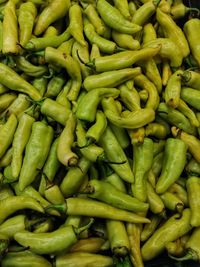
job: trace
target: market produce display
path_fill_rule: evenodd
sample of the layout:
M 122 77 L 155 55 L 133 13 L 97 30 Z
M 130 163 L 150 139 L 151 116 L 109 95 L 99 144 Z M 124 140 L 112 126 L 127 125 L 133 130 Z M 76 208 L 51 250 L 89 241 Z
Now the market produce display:
M 187 5 L 180 0 L 10 0 L 0 0 L 0 267 L 107 267 L 111 266 L 124 267 L 157 266 L 148 264 L 165 253 L 174 262 L 185 261 L 200 262 L 200 256 L 200 70 L 200 28 L 199 9 Z

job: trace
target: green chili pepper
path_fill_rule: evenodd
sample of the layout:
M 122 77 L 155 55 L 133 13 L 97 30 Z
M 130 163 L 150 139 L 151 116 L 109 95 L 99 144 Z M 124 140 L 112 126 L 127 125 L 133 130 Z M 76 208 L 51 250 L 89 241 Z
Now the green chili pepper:
M 19 38 L 20 44 L 23 48 L 31 38 L 35 19 L 37 14 L 37 10 L 35 5 L 31 2 L 26 2 L 28 3 L 22 3 L 19 8 L 18 20 L 19 26 Z M 28 20 L 26 19 L 29 18 Z
M 133 129 L 141 127 L 151 122 L 155 119 L 155 113 L 153 109 L 151 108 L 144 108 L 132 112 L 128 112 L 126 116 L 123 116 L 123 117 L 116 114 L 111 110 L 108 109 L 104 110 L 104 112 L 109 121 L 115 125 L 119 127 L 130 129 Z
M 61 134 L 59 137 L 58 145 L 57 150 L 57 156 L 59 161 L 64 165 L 69 167 L 76 166 L 78 162 L 78 157 L 71 149 L 72 146 L 74 141 L 74 133 L 76 125 L 76 118 L 74 114 L 72 113 L 71 113 Z
M 5 6 L 4 11 L 3 26 L 2 24 L 3 30 L 3 46 L 2 50 L 3 54 L 16 54 L 19 52 L 19 48 L 17 44 L 18 42 L 18 25 L 16 13 L 16 8 L 15 4 L 11 1 L 8 1 Z
M 184 204 L 177 196 L 170 192 L 166 192 L 160 196 L 163 201 L 166 208 L 170 210 L 175 211 L 177 213 L 182 214 L 182 212 L 184 208 Z
M 40 92 L 41 96 L 45 96 L 44 95 L 47 89 L 47 85 L 48 81 L 47 78 L 43 77 L 36 77 L 38 78 L 34 78 L 34 80 L 32 82 L 33 86 Z
M 59 34 L 59 30 L 53 26 L 49 26 L 46 30 L 44 34 L 43 33 L 43 37 L 53 36 L 57 36 Z
M 41 113 L 47 116 L 52 118 L 54 120 L 63 125 L 65 125 L 68 118 L 71 112 L 72 111 L 68 109 L 64 106 L 53 100 L 49 98 L 46 98 L 41 104 L 40 102 L 37 104 L 41 105 L 40 112 L 41 110 Z
M 179 261 L 184 261 L 188 260 L 199 261 L 200 256 L 199 239 L 199 233 L 200 229 L 199 227 L 195 227 L 191 235 L 187 241 L 185 245 L 185 255 L 182 257 L 177 257 L 169 256 L 172 258 Z
M 98 88 L 90 91 L 83 97 L 77 107 L 76 115 L 78 119 L 84 120 L 92 122 L 95 120 L 96 115 L 96 111 L 98 106 L 100 102 L 103 97 L 117 97 L 119 94 L 119 90 L 118 90 L 114 88 Z M 87 103 L 87 107 L 86 108 L 85 103 Z
M 79 161 L 77 166 L 75 167 L 70 168 L 69 170 L 63 179 L 60 185 L 60 188 L 62 192 L 65 197 L 72 196 L 80 187 L 89 168 L 91 163 L 89 160 L 84 157 L 81 157 Z
M 65 199 L 60 190 L 59 186 L 55 184 L 53 185 L 50 184 L 49 186 L 47 185 L 46 189 L 44 191 L 44 195 L 45 197 L 50 203 L 55 204 L 60 204 L 65 203 Z
M 198 110 L 200 110 L 199 101 L 200 94 L 199 90 L 188 87 L 182 87 L 181 92 L 181 98 L 187 103 L 191 106 L 197 109 Z
M 34 228 L 33 232 L 36 233 L 42 233 L 51 232 L 53 229 L 54 228 L 53 221 L 51 218 L 48 218 L 44 221 L 40 222 L 36 222 L 34 226 L 32 227 Z
M 71 35 L 73 36 L 75 40 L 81 44 L 83 46 L 87 45 L 86 44 L 86 42 L 84 38 L 83 31 L 83 25 L 82 10 L 79 4 L 73 3 L 69 8 L 69 26 Z
M 95 200 L 83 198 L 78 198 L 72 197 L 74 198 L 67 198 L 66 200 L 66 204 L 64 205 L 55 205 L 51 207 L 51 206 L 48 208 L 53 208 L 60 209 L 64 211 L 69 215 L 79 215 L 108 219 L 117 220 L 135 223 L 149 223 L 150 221 L 146 218 L 131 212 L 124 210 L 112 207 L 112 206 Z
M 138 8 L 134 14 L 131 20 L 131 22 L 135 23 L 136 24 L 141 26 L 145 24 L 151 17 L 156 11 L 157 5 L 159 4 L 160 0 L 149 1 Z
M 55 97 L 59 94 L 63 87 L 66 81 L 65 78 L 65 77 L 62 73 L 56 76 L 52 77 L 47 86 L 47 91 L 46 89 L 45 97 Z
M 106 182 L 95 180 L 91 180 L 88 184 L 84 190 L 84 193 L 88 193 L 88 197 L 94 198 L 111 205 L 112 206 L 118 208 L 135 212 L 143 212 L 148 210 L 148 206 L 150 206 L 146 203 L 143 203 L 135 198 L 132 197 L 118 190 L 112 185 Z
M 108 239 L 110 243 L 112 252 L 115 256 L 116 255 L 120 257 L 123 257 L 127 255 L 129 253 L 130 247 L 129 241 L 127 233 L 126 228 L 123 222 L 112 220 L 106 220 L 106 227 L 108 234 Z
M 59 138 L 56 138 L 53 142 L 50 149 L 49 154 L 43 168 L 43 171 L 44 175 L 42 175 L 39 188 L 39 191 L 41 195 L 44 195 L 44 190 L 46 186 L 46 182 L 45 177 L 46 176 L 49 181 L 53 181 L 58 170 L 60 166 L 60 163 L 57 157 L 57 150 Z
M 153 142 L 152 140 L 148 138 L 144 138 L 143 144 L 139 145 L 134 145 L 133 148 L 134 159 L 133 164 L 134 181 L 131 186 L 132 192 L 133 192 L 133 196 L 140 200 L 141 201 L 145 202 L 147 198 L 147 191 L 146 184 L 147 174 L 151 167 L 152 166 L 153 158 L 152 149 L 153 151 Z
M 144 75 L 142 74 L 138 74 L 134 79 L 135 85 L 141 88 L 141 89 L 145 89 L 148 93 L 148 97 L 147 102 L 145 107 L 147 108 L 151 108 L 155 110 L 157 109 L 159 102 L 159 96 L 156 88 L 152 82 Z
M 38 172 L 38 170 L 42 168 L 47 158 L 50 148 L 53 137 L 53 131 L 52 127 L 45 124 L 45 123 L 41 121 L 33 122 L 31 134 L 25 149 L 25 154 L 19 178 L 19 189 L 22 190 L 33 182 Z
M 117 86 L 122 83 L 130 79 L 131 78 L 133 78 L 141 73 L 141 69 L 138 67 L 134 68 L 127 68 L 120 70 L 111 71 L 105 72 L 98 74 L 91 75 L 88 77 L 86 77 L 83 83 L 84 88 L 88 91 L 92 90 L 96 88 L 105 87 L 113 87 Z
M 164 94 L 165 101 L 167 105 L 173 108 L 177 108 L 179 104 L 181 89 L 181 83 L 182 75 L 183 71 L 181 70 L 177 70 L 179 71 L 174 72 L 170 77 L 166 86 Z
M 189 151 L 197 162 L 200 163 L 200 156 L 199 152 L 200 142 L 198 138 L 193 135 L 192 135 L 180 130 L 180 132 L 178 129 L 178 134 L 177 134 L 179 139 L 183 141 L 187 146 Z
M 159 46 L 161 46 L 160 51 L 159 49 L 158 53 L 163 59 L 168 59 L 170 62 L 170 66 L 175 67 L 180 67 L 182 63 L 183 57 L 179 48 L 177 44 L 174 40 L 172 40 L 169 38 L 157 38 L 154 40 L 152 40 L 148 42 L 143 45 L 143 48 L 155 48 Z
M 96 44 L 93 44 L 91 48 L 90 55 L 90 61 L 93 62 L 91 61 L 96 60 L 94 59 L 101 56 L 99 48 Z
M 124 180 L 128 182 L 133 182 L 134 177 L 131 169 L 126 155 L 120 145 L 118 141 L 110 128 L 111 127 L 107 127 L 101 137 L 99 142 L 100 144 L 103 148 L 107 157 L 108 161 L 113 162 L 120 163 L 122 164 L 109 164 L 120 177 Z
M 180 176 L 184 168 L 186 161 L 186 155 L 187 147 L 185 143 L 181 140 L 172 138 L 168 138 L 166 142 L 164 154 L 163 163 L 161 174 L 159 178 L 158 179 L 156 186 L 156 193 L 161 194 L 165 192 Z
M 194 111 L 181 99 L 179 100 L 179 104 L 177 108 L 180 112 L 188 118 L 190 122 L 193 127 L 199 127 L 200 125 L 197 117 Z
M 170 15 L 165 13 L 160 10 L 160 8 L 157 8 L 156 14 L 156 18 L 159 24 L 162 28 L 164 32 L 165 37 L 169 38 L 176 43 L 180 50 L 183 57 L 187 57 L 189 55 L 190 51 L 188 43 L 186 38 L 183 32 Z
M 129 252 L 131 263 L 132 261 L 133 266 L 144 266 L 142 256 L 141 254 L 140 243 L 141 225 L 131 223 L 127 223 L 127 231 L 129 239 L 130 245 L 130 252 Z
M 14 235 L 14 239 L 20 244 L 24 246 L 29 246 L 31 251 L 35 253 L 40 255 L 43 254 L 56 254 L 63 251 L 67 249 L 77 241 L 76 233 L 78 233 L 80 229 L 75 229 L 71 226 L 66 226 L 58 229 L 48 233 L 33 233 L 26 230 L 20 231 Z M 40 242 L 42 238 L 43 242 Z M 31 242 L 30 244 L 30 240 L 32 240 Z
M 8 119 L 6 123 L 0 128 L 0 159 L 3 156 L 11 144 L 13 139 L 14 133 L 15 135 L 15 129 L 16 131 L 18 121 L 15 115 L 13 114 L 11 114 Z
M 96 32 L 98 33 L 96 34 L 102 35 L 104 34 L 106 30 L 106 26 L 100 17 L 96 9 L 92 4 L 88 4 L 86 8 L 84 10 L 84 15 L 85 13 L 88 19 L 94 27 Z
M 44 212 L 42 206 L 34 199 L 30 197 L 20 196 L 10 196 L 8 197 L 0 200 L 1 211 L 0 218 L 0 223 L 4 222 L 8 216 L 19 210 L 26 209 L 32 209 L 42 213 Z
M 86 138 L 88 141 L 89 142 L 98 142 L 100 138 L 107 126 L 107 122 L 106 118 L 104 114 L 101 110 L 97 110 L 96 115 L 95 123 L 87 130 L 86 134 Z
M 199 39 L 197 38 L 199 30 L 200 22 L 198 18 L 193 18 L 189 20 L 184 24 L 183 29 L 183 30 L 185 34 L 190 47 L 191 53 L 196 61 L 197 61 L 198 66 L 200 66 L 200 59 L 199 52 L 200 50 Z
M 114 172 L 111 172 L 111 175 L 110 173 L 106 173 L 104 178 L 101 180 L 108 183 L 115 187 L 115 188 L 121 192 L 126 194 L 127 192 L 125 185 L 123 181 L 120 177 L 119 175 Z
M 112 54 L 117 51 L 117 46 L 115 42 L 108 40 L 105 38 L 99 35 L 95 32 L 95 29 L 93 25 L 86 19 L 84 19 L 84 32 L 87 38 L 90 42 L 91 44 L 95 44 L 98 45 L 100 51 L 107 54 Z
M 132 50 L 136 50 L 140 49 L 140 45 L 139 41 L 134 39 L 132 35 L 119 32 L 115 30 L 112 31 L 112 36 L 113 40 L 117 43 L 118 46 L 123 48 L 126 49 Z
M 87 41 L 85 46 L 81 46 L 76 40 L 73 44 L 72 49 L 72 57 L 78 61 L 81 69 L 82 77 L 85 78 L 90 75 L 91 75 L 92 71 L 91 68 L 87 67 L 84 63 L 85 63 L 89 61 L 89 52 L 88 45 Z
M 0 191 L 0 201 L 7 198 L 11 196 L 14 196 L 14 194 L 12 190 L 8 184 L 5 184 L 1 186 Z
M 7 219 L 7 220 L 2 223 L 1 222 L 0 228 L 0 232 L 1 234 L 5 234 L 9 239 L 13 239 L 14 234 L 18 232 L 19 231 L 26 229 L 30 229 L 29 228 L 31 225 L 31 220 L 30 222 L 26 216 L 27 215 L 20 214 L 22 215 L 17 215 Z
M 158 92 L 160 94 L 162 90 L 162 82 L 160 74 L 157 66 L 154 59 L 153 58 L 146 61 L 147 60 L 140 62 L 139 61 L 139 65 L 144 69 L 145 76 L 155 85 Z
M 161 47 L 159 44 L 151 48 L 152 47 L 143 48 L 139 50 L 133 51 L 124 51 L 116 53 L 112 55 L 103 56 L 95 58 L 95 59 L 90 62 L 87 63 L 88 66 L 90 66 L 95 69 L 95 71 L 99 72 L 110 71 L 127 68 L 130 67 L 137 62 L 141 60 L 145 60 L 154 56 L 160 52 Z
M 130 111 L 134 111 L 141 108 L 140 105 L 140 98 L 138 92 L 135 88 L 136 87 L 132 87 L 132 89 L 130 89 L 124 84 L 123 84 L 119 86 L 120 93 L 120 97 L 123 103 Z
M 72 83 L 71 88 L 68 94 L 68 99 L 72 101 L 74 101 L 77 99 L 81 86 L 82 80 L 80 67 L 77 61 L 74 59 L 69 55 L 66 56 L 66 55 L 59 51 L 51 47 L 47 47 L 45 51 L 45 58 L 46 62 L 48 62 L 52 64 L 55 64 L 56 66 L 65 68 L 68 73 L 72 79 Z
M 143 44 L 148 43 L 148 42 L 156 39 L 157 38 L 157 34 L 155 29 L 152 23 L 148 22 L 150 23 L 145 24 L 143 27 Z
M 57 49 L 62 52 L 68 55 L 68 54 L 71 55 L 72 53 L 72 48 L 75 41 L 73 37 L 68 40 L 63 42 L 59 45 Z
M 120 12 L 124 17 L 125 18 L 128 20 L 132 19 L 131 18 L 131 14 L 130 16 L 128 2 L 127 0 L 121 0 L 123 1 L 118 0 L 114 0 L 114 5 Z
M 199 177 L 200 173 L 200 165 L 193 157 L 188 163 L 185 168 L 187 172 L 187 173 L 193 175 L 191 174 L 198 175 Z
M 27 60 L 26 60 L 24 56 L 17 56 L 15 59 L 16 65 L 17 63 L 17 68 L 25 73 L 30 76 L 37 77 L 45 74 L 47 71 L 48 70 L 46 66 L 38 66 L 34 65 Z
M 177 110 L 167 106 L 164 102 L 161 102 L 158 107 L 157 111 L 159 116 L 168 122 L 170 125 L 174 125 L 179 128 L 190 134 L 195 134 L 196 130 L 194 126 L 192 126 L 190 122 L 181 112 Z
M 129 34 L 133 34 L 141 30 L 142 27 L 136 24 L 132 23 L 124 18 L 120 11 L 118 10 L 107 2 L 108 1 L 102 0 L 98 0 L 97 3 L 97 10 L 104 22 L 110 27 L 119 31 L 120 32 Z
M 158 123 L 154 122 L 156 123 L 151 122 L 153 123 L 150 123 L 146 126 L 145 131 L 145 135 L 148 136 L 153 136 L 159 139 L 165 139 L 167 135 L 167 131 L 166 127 L 162 124 Z
M 12 152 L 12 159 L 11 163 L 12 173 L 13 177 L 17 178 L 19 175 L 21 169 L 23 157 L 23 153 L 26 145 L 29 139 L 31 132 L 32 125 L 35 120 L 34 118 L 25 113 L 23 113 L 21 117 L 20 115 L 18 126 L 15 133 L 12 144 L 13 149 Z
M 178 180 L 180 180 L 180 178 L 179 178 L 176 183 L 172 184 L 169 188 L 168 191 L 172 193 L 176 196 L 183 202 L 185 206 L 188 206 L 188 195 L 186 189 L 182 187 L 182 186 L 178 184 Z
M 171 242 L 168 242 L 165 246 L 166 249 L 169 256 L 170 257 L 172 256 L 179 257 L 183 256 L 185 253 L 185 246 L 187 242 L 189 239 L 190 235 L 189 234 L 185 234 L 187 235 L 184 235 L 176 240 Z
M 1 83 L 10 89 L 16 91 L 24 93 L 29 95 L 32 99 L 37 100 L 41 99 L 41 96 L 39 92 L 29 83 L 21 77 L 12 69 L 4 64 L 0 63 L 0 75 Z
M 142 247 L 141 252 L 142 250 L 142 256 L 144 261 L 150 260 L 154 258 L 159 255 L 163 250 L 164 252 L 165 244 L 168 242 L 176 240 L 176 239 L 185 234 L 191 230 L 190 219 L 191 213 L 189 209 L 184 209 L 181 217 L 177 216 L 177 214 L 176 214 L 172 216 L 161 226 L 156 230 L 150 238 L 146 241 Z
M 12 147 L 9 149 L 8 149 L 4 155 L 0 160 L 0 167 L 6 167 L 11 164 L 12 158 Z
M 13 187 L 16 195 L 19 196 L 25 197 L 29 197 L 34 199 L 41 204 L 42 207 L 45 208 L 50 205 L 50 202 L 49 202 L 44 198 L 41 196 L 39 192 L 30 185 L 25 188 L 24 190 L 20 190 L 19 185 L 19 183 L 16 183 L 12 184 Z M 60 215 L 57 211 L 53 210 L 49 211 L 49 213 L 53 215 L 60 216 Z
M 194 88 L 195 89 L 199 90 L 200 84 L 200 73 L 198 72 L 193 71 L 189 70 L 185 70 L 182 74 L 182 81 L 185 86 Z
M 61 0 L 57 1 L 55 0 L 51 2 L 50 3 L 50 4 L 45 7 L 39 15 L 39 16 L 34 29 L 34 33 L 35 35 L 39 35 L 45 31 L 50 24 L 51 24 L 60 18 L 64 17 L 67 13 L 68 10 L 70 6 L 70 0 L 65 1 Z
M 149 209 L 155 214 L 159 214 L 161 216 L 165 216 L 165 206 L 162 199 L 159 195 L 157 195 L 152 185 L 147 181 L 146 188 L 147 186 L 147 198 L 149 205 Z
M 191 210 L 191 218 L 190 222 L 191 226 L 195 227 L 199 227 L 200 225 L 199 208 L 200 210 L 199 200 L 200 182 L 199 177 L 194 176 L 190 176 L 187 180 L 186 185 L 188 196 L 189 206 Z
M 4 111 L 7 107 L 8 108 L 11 103 L 15 100 L 17 96 L 15 94 L 11 93 L 3 93 L 5 94 L 1 94 L 0 97 L 0 112 Z
M 18 267 L 24 267 L 31 263 L 32 266 L 35 267 L 39 266 L 42 267 L 50 267 L 52 266 L 50 262 L 48 260 L 41 256 L 31 252 L 32 251 L 26 250 L 25 251 L 13 252 L 8 252 L 4 258 L 3 259 L 1 265 L 2 263 L 2 267 L 9 267 L 13 266 Z
M 45 49 L 50 46 L 53 47 L 58 47 L 64 42 L 68 40 L 71 36 L 69 28 L 67 28 L 63 33 L 57 36 L 49 36 L 45 37 L 31 38 L 27 43 L 24 48 L 31 51 L 40 51 L 44 49 Z
M 71 110 L 71 102 L 68 100 L 67 95 L 71 87 L 71 80 L 68 80 L 65 85 L 56 98 L 56 102 L 64 106 L 68 109 Z
M 77 243 L 73 245 L 70 249 L 70 252 L 81 252 L 94 253 L 98 253 L 101 249 L 102 245 L 104 245 L 105 241 L 103 238 L 99 237 L 90 237 L 86 239 L 81 239 L 77 241 Z
M 69 253 L 62 255 L 58 255 L 56 258 L 56 267 L 63 267 L 67 265 L 67 266 L 76 267 L 85 267 L 94 265 L 104 267 L 108 267 L 113 266 L 113 260 L 111 257 L 98 254 L 89 253 L 85 252 L 72 252 L 74 253 Z
M 148 224 L 145 224 L 142 230 L 141 235 L 141 241 L 144 242 L 150 238 L 153 234 L 159 225 L 162 219 L 162 217 L 158 215 L 154 215 L 154 214 L 150 216 L 150 221 L 152 221 Z

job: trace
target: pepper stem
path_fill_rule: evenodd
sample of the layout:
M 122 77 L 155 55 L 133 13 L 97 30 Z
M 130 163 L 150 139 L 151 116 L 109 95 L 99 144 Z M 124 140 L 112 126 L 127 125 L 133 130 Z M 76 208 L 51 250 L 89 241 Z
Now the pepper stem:
M 92 68 L 94 70 L 96 70 L 95 61 L 95 59 L 92 60 L 86 63 L 84 63 L 87 67 Z
M 66 213 L 67 209 L 67 204 L 65 203 L 63 204 L 56 204 L 50 205 L 46 207 L 45 208 L 45 212 L 49 210 L 54 209 L 60 212 L 61 213 Z
M 189 249 L 187 253 L 187 254 L 182 257 L 178 258 L 180 257 L 175 257 L 169 254 L 168 255 L 169 257 L 175 260 L 180 261 L 194 260 L 195 261 L 199 260 L 197 253 L 197 252 L 191 249 Z
M 85 230 L 89 229 L 92 224 L 94 223 L 94 219 L 92 218 L 90 218 L 89 223 L 86 225 L 82 227 L 78 228 L 74 228 L 75 233 L 78 235 Z

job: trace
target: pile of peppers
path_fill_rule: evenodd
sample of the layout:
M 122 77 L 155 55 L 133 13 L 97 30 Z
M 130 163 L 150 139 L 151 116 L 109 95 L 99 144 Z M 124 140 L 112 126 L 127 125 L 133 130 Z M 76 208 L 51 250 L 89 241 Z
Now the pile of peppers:
M 0 0 L 0 266 L 5 267 L 107 267 L 111 266 L 124 267 L 142 267 L 166 252 L 175 262 L 185 260 L 200 261 L 200 51 L 200 28 L 199 9 L 188 7 L 180 0 L 8 0 Z

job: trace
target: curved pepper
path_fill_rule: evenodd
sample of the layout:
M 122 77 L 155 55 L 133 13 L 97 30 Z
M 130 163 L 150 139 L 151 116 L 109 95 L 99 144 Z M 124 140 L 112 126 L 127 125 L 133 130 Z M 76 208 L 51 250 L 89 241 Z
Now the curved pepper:
M 96 112 L 98 105 L 103 97 L 116 97 L 119 95 L 120 91 L 114 88 L 96 88 L 98 89 L 94 89 L 86 93 L 85 97 L 84 95 L 77 107 L 76 115 L 78 119 L 92 122 L 94 121 L 96 116 Z M 87 103 L 87 106 L 84 104 Z
M 137 199 L 116 189 L 114 186 L 106 182 L 102 181 L 95 180 L 91 180 L 84 189 L 84 193 L 87 193 L 88 197 L 94 198 L 111 205 L 111 206 L 122 209 L 129 210 L 135 212 L 143 212 L 148 210 L 148 206 L 150 206 L 146 203 L 144 203 Z
M 104 0 L 98 0 L 97 3 L 97 10 L 99 13 L 104 22 L 110 27 L 124 33 L 131 34 L 133 34 L 140 31 L 142 28 L 142 27 L 136 24 L 132 23 L 124 18 L 122 14 L 114 7 Z
M 44 211 L 40 203 L 31 197 L 19 196 L 8 196 L 10 197 L 0 200 L 0 211 L 1 209 L 0 218 L 0 224 L 6 220 L 6 218 L 15 212 L 19 210 L 26 209 L 32 209 L 37 211 L 43 213 Z
M 163 164 L 161 174 L 159 178 L 158 179 L 156 186 L 156 191 L 159 195 L 160 194 L 164 193 L 180 176 L 184 168 L 186 161 L 186 155 L 187 147 L 185 143 L 181 140 L 173 138 L 168 138 L 166 142 L 165 150 L 164 153 Z

